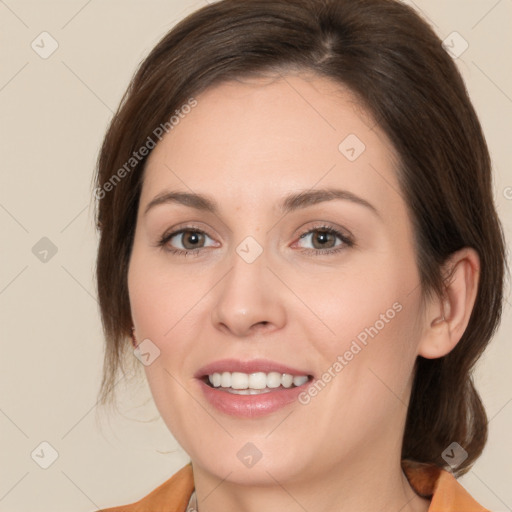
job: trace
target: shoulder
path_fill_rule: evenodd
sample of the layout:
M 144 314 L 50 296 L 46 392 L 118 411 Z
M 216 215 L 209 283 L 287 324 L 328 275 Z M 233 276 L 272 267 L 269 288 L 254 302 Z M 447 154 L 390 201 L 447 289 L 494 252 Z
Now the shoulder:
M 194 488 L 192 467 L 190 463 L 181 469 L 170 478 L 147 495 L 136 502 L 129 504 L 99 510 L 98 512 L 146 512 L 150 510 L 152 512 L 167 512 L 170 510 L 177 512 L 184 512 Z
M 437 481 L 429 512 L 461 511 L 468 512 L 490 512 L 489 510 L 478 503 L 456 479 L 453 474 L 445 470 L 441 470 Z
M 408 479 L 411 486 L 422 496 L 430 499 L 431 503 L 428 512 L 491 512 L 478 503 L 457 480 L 452 473 L 436 466 L 419 463 L 409 460 L 402 460 L 402 467 Z

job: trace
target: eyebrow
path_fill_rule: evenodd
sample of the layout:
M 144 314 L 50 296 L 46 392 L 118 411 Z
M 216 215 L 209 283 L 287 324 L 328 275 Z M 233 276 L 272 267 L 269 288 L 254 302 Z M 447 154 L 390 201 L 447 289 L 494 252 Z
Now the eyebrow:
M 286 196 L 279 205 L 280 211 L 284 214 L 324 202 L 335 200 L 346 200 L 363 206 L 373 212 L 376 216 L 380 217 L 378 210 L 370 203 L 364 199 L 347 190 L 328 188 L 304 191 Z M 179 204 L 199 210 L 219 215 L 219 206 L 214 199 L 208 196 L 202 194 L 176 191 L 167 191 L 156 196 L 147 206 L 143 215 L 145 215 L 153 208 L 159 205 L 172 203 Z

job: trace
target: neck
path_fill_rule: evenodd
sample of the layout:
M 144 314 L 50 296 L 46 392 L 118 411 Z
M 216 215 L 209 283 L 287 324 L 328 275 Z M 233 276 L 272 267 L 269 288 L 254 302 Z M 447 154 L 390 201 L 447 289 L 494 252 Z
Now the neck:
M 351 512 L 355 510 L 365 512 L 428 512 L 430 502 L 416 494 L 402 470 L 399 459 L 384 459 L 385 463 L 380 464 L 374 457 L 365 462 L 360 459 L 350 466 L 340 463 L 325 473 L 313 475 L 309 473 L 292 481 L 279 481 L 271 475 L 271 471 L 265 471 L 267 477 L 265 482 L 254 485 L 250 483 L 237 483 L 229 480 L 229 474 L 223 481 L 192 462 L 196 492 L 198 512 L 223 512 L 227 510 L 236 510 L 242 512 L 283 512 L 302 512 L 312 510 L 319 512 Z

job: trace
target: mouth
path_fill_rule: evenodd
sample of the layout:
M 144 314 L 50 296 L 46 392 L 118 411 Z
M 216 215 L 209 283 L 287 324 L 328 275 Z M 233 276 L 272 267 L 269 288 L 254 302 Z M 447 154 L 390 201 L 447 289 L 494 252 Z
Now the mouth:
M 297 368 L 266 359 L 256 359 L 245 361 L 233 358 L 216 361 L 200 368 L 194 376 L 200 384 L 200 389 L 205 400 L 219 412 L 234 417 L 245 419 L 254 419 L 258 417 L 262 417 L 287 407 L 294 407 L 298 403 L 298 397 L 316 377 L 304 368 Z
M 250 373 L 225 371 L 223 372 L 215 372 L 204 375 L 200 378 L 206 385 L 217 390 L 239 395 L 257 395 L 304 386 L 313 380 L 313 376 L 308 374 L 296 375 L 274 371 L 270 372 L 256 372 Z

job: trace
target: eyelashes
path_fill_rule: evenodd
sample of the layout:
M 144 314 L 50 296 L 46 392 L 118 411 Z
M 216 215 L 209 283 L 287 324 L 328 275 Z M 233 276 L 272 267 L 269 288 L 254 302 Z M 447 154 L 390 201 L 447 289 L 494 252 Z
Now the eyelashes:
M 199 229 L 190 226 L 178 230 L 171 233 L 163 236 L 159 241 L 157 245 L 167 252 L 173 254 L 187 256 L 192 255 L 196 256 L 203 252 L 207 248 L 203 247 L 200 247 L 192 249 L 182 249 L 171 247 L 167 244 L 174 238 L 188 233 L 201 237 L 209 237 L 205 232 Z
M 308 229 L 302 233 L 294 244 L 303 240 L 313 237 L 316 232 L 323 241 L 327 238 L 341 240 L 341 243 L 333 247 L 323 248 L 303 248 L 302 252 L 313 255 L 321 255 L 336 254 L 355 246 L 355 243 L 352 237 L 345 234 L 332 226 L 326 225 L 319 225 Z M 172 247 L 169 243 L 174 238 L 181 239 L 182 247 L 184 235 L 192 236 L 192 239 L 202 241 L 209 237 L 205 231 L 193 226 L 186 226 L 169 233 L 163 235 L 155 245 L 168 253 L 178 256 L 198 256 L 208 249 L 208 246 L 189 249 Z M 190 244 L 190 237 L 188 241 Z M 215 244 L 209 246 L 215 246 Z
M 305 249 L 306 252 L 314 254 L 330 254 L 337 253 L 355 245 L 353 238 L 346 235 L 337 229 L 331 226 L 322 225 L 310 229 L 299 236 L 299 241 L 313 236 L 314 233 L 321 233 L 322 236 L 329 235 L 340 240 L 343 242 L 333 248 L 317 249 L 316 248 L 310 249 Z

